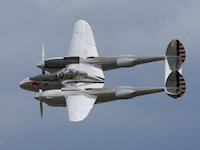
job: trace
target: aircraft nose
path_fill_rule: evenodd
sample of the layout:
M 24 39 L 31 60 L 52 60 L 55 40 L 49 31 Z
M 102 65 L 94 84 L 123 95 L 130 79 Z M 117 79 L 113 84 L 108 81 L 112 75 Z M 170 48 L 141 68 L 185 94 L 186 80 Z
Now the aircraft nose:
M 26 78 L 20 82 L 20 87 L 23 89 L 27 89 L 28 88 L 28 84 L 30 81 L 29 77 L 27 78 Z

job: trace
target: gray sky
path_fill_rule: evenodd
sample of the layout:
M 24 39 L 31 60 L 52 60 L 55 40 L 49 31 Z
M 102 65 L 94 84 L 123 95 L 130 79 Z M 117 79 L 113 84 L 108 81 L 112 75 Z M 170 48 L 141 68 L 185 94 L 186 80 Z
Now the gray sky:
M 0 149 L 7 150 L 13 149 L 17 150 L 30 149 L 28 150 L 83 149 L 113 149 L 117 150 L 126 149 L 134 149 L 141 150 L 146 149 L 153 150 L 157 149 L 168 150 L 180 149 L 184 150 L 200 148 L 200 120 L 198 115 L 200 114 L 200 102 L 198 98 L 199 86 L 200 65 L 199 58 L 200 21 L 199 17 L 200 13 L 200 1 L 196 0 L 185 1 L 171 0 L 166 1 L 162 0 L 153 0 L 149 1 L 141 0 L 112 0 L 108 1 L 104 0 L 71 0 L 67 1 L 63 0 L 20 0 L 16 1 L 0 0 L 0 66 L 1 72 L 0 76 L 1 82 L 0 91 Z M 73 30 L 74 23 L 79 19 L 86 19 L 92 27 L 96 41 L 99 54 L 103 56 L 110 55 L 130 54 L 135 55 L 148 55 L 152 56 L 165 54 L 165 50 L 170 40 L 176 38 L 180 39 L 183 43 L 186 49 L 187 59 L 184 65 L 184 75 L 187 85 L 187 90 L 185 95 L 181 98 L 175 101 L 163 93 L 141 97 L 125 101 L 119 101 L 97 105 L 93 109 L 87 119 L 80 123 L 72 123 L 68 121 L 67 112 L 66 108 L 52 108 L 46 105 L 44 107 L 44 119 L 40 120 L 39 103 L 33 99 L 34 93 L 21 90 L 18 86 L 19 82 L 26 77 L 40 73 L 40 70 L 34 66 L 40 61 L 42 43 L 46 44 L 46 57 L 62 56 L 67 54 Z M 127 69 L 123 69 L 106 72 L 106 86 L 111 87 L 123 85 L 127 85 L 139 87 L 158 86 L 162 86 L 164 78 L 164 63 L 154 63 Z

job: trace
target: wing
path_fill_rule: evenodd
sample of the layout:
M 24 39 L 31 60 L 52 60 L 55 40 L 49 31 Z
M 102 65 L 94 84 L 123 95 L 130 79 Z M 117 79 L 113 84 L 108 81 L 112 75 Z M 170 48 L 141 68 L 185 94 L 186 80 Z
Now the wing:
M 73 36 L 71 42 L 70 48 L 69 51 L 68 56 L 78 56 L 83 58 L 99 56 L 98 55 L 95 41 L 94 39 L 92 30 L 90 26 L 87 22 L 83 20 L 80 20 L 76 22 L 74 29 Z
M 77 94 L 75 95 L 70 95 L 65 97 L 67 105 L 69 120 L 72 121 L 81 121 L 85 119 L 88 115 L 92 108 L 97 98 L 96 96 L 89 95 Z

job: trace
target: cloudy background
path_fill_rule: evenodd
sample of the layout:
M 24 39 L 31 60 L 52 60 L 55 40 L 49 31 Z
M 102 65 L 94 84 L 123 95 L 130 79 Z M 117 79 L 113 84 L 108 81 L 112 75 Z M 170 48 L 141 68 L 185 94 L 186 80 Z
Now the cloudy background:
M 153 0 L 149 1 L 145 0 L 83 0 L 9 0 L 0 0 L 0 89 L 0 149 L 5 150 L 9 150 L 13 149 L 18 150 L 45 150 L 93 149 L 97 150 L 106 149 L 113 149 L 117 150 L 126 149 L 135 149 L 139 150 L 148 149 L 153 150 L 157 149 L 168 150 L 180 149 L 184 150 L 200 148 L 200 102 L 198 97 L 199 87 L 200 63 L 199 59 L 200 55 L 199 49 L 200 29 L 200 1 L 196 0 L 185 1 L 173 0 Z M 175 101 L 169 97 L 164 93 L 146 96 L 124 101 L 118 101 L 95 106 L 87 119 L 79 123 L 72 123 L 68 121 L 67 112 L 65 108 L 52 108 L 44 105 L 44 119 L 40 120 L 39 103 L 33 97 L 35 93 L 25 91 L 19 88 L 19 82 L 26 77 L 40 73 L 40 70 L 34 66 L 40 61 L 42 43 L 45 43 L 46 49 L 46 57 L 62 56 L 67 54 L 73 30 L 74 23 L 79 19 L 83 19 L 87 20 L 93 29 L 99 53 L 102 56 L 107 56 L 123 54 L 144 55 L 148 55 L 152 56 L 165 54 L 166 47 L 171 39 L 178 38 L 183 42 L 187 52 L 187 59 L 184 65 L 184 76 L 187 83 L 187 90 L 185 95 L 181 98 Z M 139 87 L 158 86 L 162 86 L 164 78 L 164 62 L 158 62 L 127 69 L 122 69 L 106 72 L 106 87 L 113 87 L 121 85 L 126 85 Z

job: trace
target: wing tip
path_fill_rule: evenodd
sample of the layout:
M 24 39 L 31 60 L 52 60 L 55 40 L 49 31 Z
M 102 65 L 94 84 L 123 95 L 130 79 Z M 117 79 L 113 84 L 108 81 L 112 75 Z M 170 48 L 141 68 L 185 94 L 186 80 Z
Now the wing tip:
M 69 116 L 69 121 L 72 122 L 80 122 L 82 121 L 87 117 L 83 118 L 70 118 Z
M 84 24 L 88 26 L 89 26 L 88 22 L 86 20 L 82 19 L 79 20 L 75 22 L 77 23 L 74 24 Z

